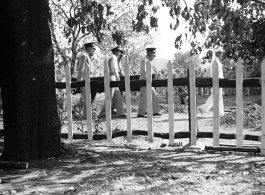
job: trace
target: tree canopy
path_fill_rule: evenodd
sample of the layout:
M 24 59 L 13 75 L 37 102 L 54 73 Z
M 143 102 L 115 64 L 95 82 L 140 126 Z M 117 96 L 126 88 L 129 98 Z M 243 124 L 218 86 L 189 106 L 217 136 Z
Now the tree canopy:
M 145 45 L 153 41 L 154 35 L 151 33 L 147 34 L 147 31 L 136 32 L 132 23 L 137 14 L 137 8 L 139 4 L 136 0 L 131 1 L 127 0 L 117 1 L 112 0 L 102 1 L 88 1 L 82 0 L 78 1 L 64 0 L 51 0 L 50 4 L 52 15 L 52 21 L 50 26 L 55 54 L 55 62 L 57 66 L 61 67 L 70 61 L 72 66 L 74 66 L 79 52 L 82 48 L 84 42 L 94 40 L 92 41 L 97 41 L 101 48 L 101 52 L 105 57 L 111 46 L 116 44 L 120 45 L 125 49 L 128 56 L 133 56 L 136 51 L 141 52 Z
M 200 53 L 204 49 L 211 49 L 222 45 L 225 50 L 226 57 L 232 59 L 236 60 L 240 58 L 245 61 L 251 63 L 256 60 L 261 60 L 264 56 L 264 38 L 263 34 L 264 30 L 264 12 L 265 4 L 261 1 L 257 0 L 253 1 L 247 0 L 196 0 L 194 3 L 194 7 L 189 7 L 185 0 L 161 0 L 163 6 L 170 8 L 169 15 L 176 21 L 168 27 L 173 30 L 177 30 L 179 25 L 180 17 L 184 18 L 188 25 L 187 32 L 179 35 L 176 39 L 174 44 L 177 49 L 180 49 L 182 45 L 185 41 L 189 41 L 192 47 L 191 51 L 191 55 Z M 138 9 L 138 13 L 141 17 L 137 19 L 136 25 L 141 25 L 143 19 L 147 17 L 147 15 L 144 8 Z M 198 40 L 198 34 L 202 34 L 205 38 L 205 41 Z M 147 1 L 144 0 L 141 7 L 147 7 Z M 153 4 L 153 0 L 149 0 L 149 6 Z M 181 1 L 185 2 L 183 7 Z M 206 57 L 210 57 L 209 53 Z
M 201 64 L 201 60 L 200 60 L 198 55 L 195 55 L 191 56 L 189 51 L 185 52 L 178 52 L 174 54 L 173 65 L 173 67 L 178 68 L 188 68 L 190 63 L 193 63 L 197 69 L 198 68 L 199 68 Z

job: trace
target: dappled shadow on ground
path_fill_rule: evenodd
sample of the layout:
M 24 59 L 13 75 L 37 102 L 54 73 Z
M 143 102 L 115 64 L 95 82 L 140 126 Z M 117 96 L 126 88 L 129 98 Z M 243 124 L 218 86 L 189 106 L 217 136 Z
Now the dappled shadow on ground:
M 0 177 L 3 182 L 0 186 L 0 194 L 7 194 L 12 191 L 27 194 L 35 193 L 44 194 L 81 194 L 85 192 L 88 194 L 102 194 L 106 193 L 119 194 L 163 194 L 167 193 L 176 194 L 246 194 L 265 191 L 265 178 L 264 174 L 265 168 L 265 157 L 258 156 L 247 153 L 221 152 L 185 152 L 177 147 L 169 147 L 165 148 L 144 146 L 117 144 L 109 143 L 105 141 L 96 142 L 80 141 L 76 141 L 65 146 L 65 150 L 61 151 L 62 155 L 55 158 L 34 162 L 30 162 L 30 169 L 26 170 L 0 170 Z

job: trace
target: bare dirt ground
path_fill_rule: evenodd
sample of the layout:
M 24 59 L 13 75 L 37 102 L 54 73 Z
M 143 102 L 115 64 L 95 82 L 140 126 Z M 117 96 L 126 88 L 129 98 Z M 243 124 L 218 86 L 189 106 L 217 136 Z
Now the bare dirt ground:
M 159 138 L 155 138 L 153 143 L 148 143 L 146 136 L 133 136 L 133 142 L 128 144 L 125 137 L 114 138 L 112 143 L 108 143 L 106 140 L 90 142 L 86 140 L 75 140 L 71 142 L 63 140 L 63 149 L 59 152 L 62 154 L 54 158 L 31 162 L 28 170 L 0 170 L 0 194 L 127 194 L 216 194 L 265 194 L 265 157 L 255 154 L 250 153 L 203 151 L 197 152 L 184 151 L 179 147 L 167 147 L 168 140 L 163 140 Z M 134 130 L 147 130 L 147 119 L 139 118 L 135 118 L 138 106 L 138 96 L 133 96 L 132 101 L 132 108 L 133 116 L 132 125 Z M 187 113 L 175 113 L 175 131 L 188 131 L 188 118 Z M 154 132 L 168 132 L 168 115 L 165 114 L 161 117 L 154 117 Z M 209 113 L 207 118 L 202 118 L 198 113 L 198 126 L 200 131 L 212 131 L 212 113 Z M 120 130 L 126 130 L 126 119 L 114 119 L 112 122 L 113 129 Z M 235 107 L 235 96 L 224 96 L 225 109 L 228 111 L 230 107 Z M 236 130 L 235 125 L 228 125 L 221 125 L 220 132 L 225 133 L 234 133 Z M 260 135 L 260 129 L 257 128 L 253 129 L 244 129 L 244 133 L 256 135 Z M 165 113 L 167 108 L 164 96 L 159 96 L 162 110 Z M 259 96 L 245 96 L 244 102 L 252 102 L 259 98 Z M 207 145 L 212 145 L 213 139 L 200 139 L 199 141 Z M 207 96 L 198 96 L 197 103 L 199 105 L 205 102 Z M 235 144 L 237 140 L 220 140 L 221 144 Z M 104 96 L 100 95 L 97 99 L 96 105 L 100 107 Z M 174 141 L 181 142 L 183 146 L 188 142 L 188 138 Z M 243 144 L 260 145 L 258 142 L 245 142 Z M 102 120 L 99 125 L 104 129 L 105 122 Z M 63 132 L 67 131 L 65 124 L 62 129 Z M 3 149 L 0 141 L 0 154 Z M 165 143 L 166 147 L 161 147 L 161 143 Z M 74 125 L 75 130 L 81 125 Z

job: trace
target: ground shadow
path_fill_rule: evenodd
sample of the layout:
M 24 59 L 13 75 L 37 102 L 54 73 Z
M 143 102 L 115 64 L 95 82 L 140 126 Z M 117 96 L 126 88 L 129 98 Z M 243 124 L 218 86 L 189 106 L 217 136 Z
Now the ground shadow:
M 251 190 L 252 192 L 264 190 L 262 185 L 256 186 L 251 184 L 247 185 L 247 189 L 240 187 L 248 178 L 254 180 L 260 178 L 259 174 L 263 174 L 262 170 L 265 168 L 264 157 L 251 154 L 236 153 L 230 152 L 186 152 L 177 147 L 144 149 L 128 145 L 115 145 L 104 141 L 98 142 L 85 142 L 79 141 L 75 143 L 68 144 L 69 149 L 62 155 L 55 158 L 30 163 L 30 169 L 26 170 L 0 170 L 1 179 L 6 183 L 0 184 L 0 193 L 11 189 L 17 192 L 29 193 L 68 194 L 77 194 L 83 192 L 99 193 L 99 194 L 111 191 L 115 194 L 137 194 L 141 192 L 156 192 L 164 193 L 170 191 L 180 194 L 184 192 L 195 193 L 198 189 L 205 190 L 214 190 L 214 186 L 223 186 L 224 192 L 232 186 L 239 187 L 236 193 L 242 193 Z M 241 174 L 245 174 L 244 178 Z

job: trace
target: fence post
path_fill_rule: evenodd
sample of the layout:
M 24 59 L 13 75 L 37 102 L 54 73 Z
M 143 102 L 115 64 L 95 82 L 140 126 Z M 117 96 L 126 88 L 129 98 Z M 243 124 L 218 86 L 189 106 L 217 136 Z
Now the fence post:
M 174 95 L 173 82 L 172 65 L 171 61 L 169 61 L 167 65 L 168 73 L 168 79 L 167 77 L 168 85 L 168 102 L 168 106 L 169 124 L 169 145 L 173 146 L 174 144 Z
M 67 63 L 65 67 L 66 77 L 66 90 L 67 106 L 67 112 L 68 128 L 68 138 L 71 142 L 73 138 L 73 131 L 72 114 L 72 107 L 71 90 L 71 76 L 70 63 Z
M 219 112 L 219 83 L 218 68 L 218 64 L 216 60 L 216 58 L 213 63 L 212 67 L 213 75 L 212 73 L 213 87 L 213 124 L 213 145 L 215 146 L 219 146 L 219 129 L 220 125 Z M 214 53 L 213 55 L 215 55 Z
M 152 90 L 152 76 L 151 69 L 152 69 L 150 61 L 148 59 L 147 63 L 145 60 L 146 72 L 146 78 L 147 102 L 147 106 L 148 124 L 148 142 L 151 143 L 153 142 L 153 126 L 152 128 L 153 122 L 153 112 Z
M 196 146 L 197 144 L 197 118 L 196 101 L 196 79 L 195 68 L 195 64 L 193 63 L 191 63 L 189 67 L 189 91 L 190 97 L 189 95 L 190 107 L 190 144 L 192 146 Z
M 104 82 L 105 100 L 105 106 L 106 124 L 106 129 L 107 139 L 110 143 L 112 141 L 112 137 L 111 120 L 111 96 L 110 81 L 109 68 L 107 63 L 106 62 L 104 69 Z
M 87 128 L 88 140 L 92 141 L 93 139 L 92 121 L 92 109 L 91 98 L 91 94 L 90 77 L 90 68 L 87 66 L 85 66 L 85 89 L 86 100 L 87 120 Z
M 240 59 L 239 58 L 236 64 L 236 124 L 237 132 L 236 130 L 237 147 L 243 147 L 243 109 L 243 71 L 242 64 Z
M 131 116 L 131 99 L 130 82 L 130 78 L 129 67 L 128 58 L 127 61 L 126 59 L 127 63 L 127 65 L 126 63 L 124 68 L 125 76 L 125 83 L 126 99 L 126 105 L 127 121 L 127 140 L 130 144 L 132 141 L 132 133 Z
M 261 92 L 262 90 L 261 102 L 262 108 L 261 106 L 262 111 L 261 122 L 261 155 L 265 155 L 265 58 L 264 58 L 261 65 Z

